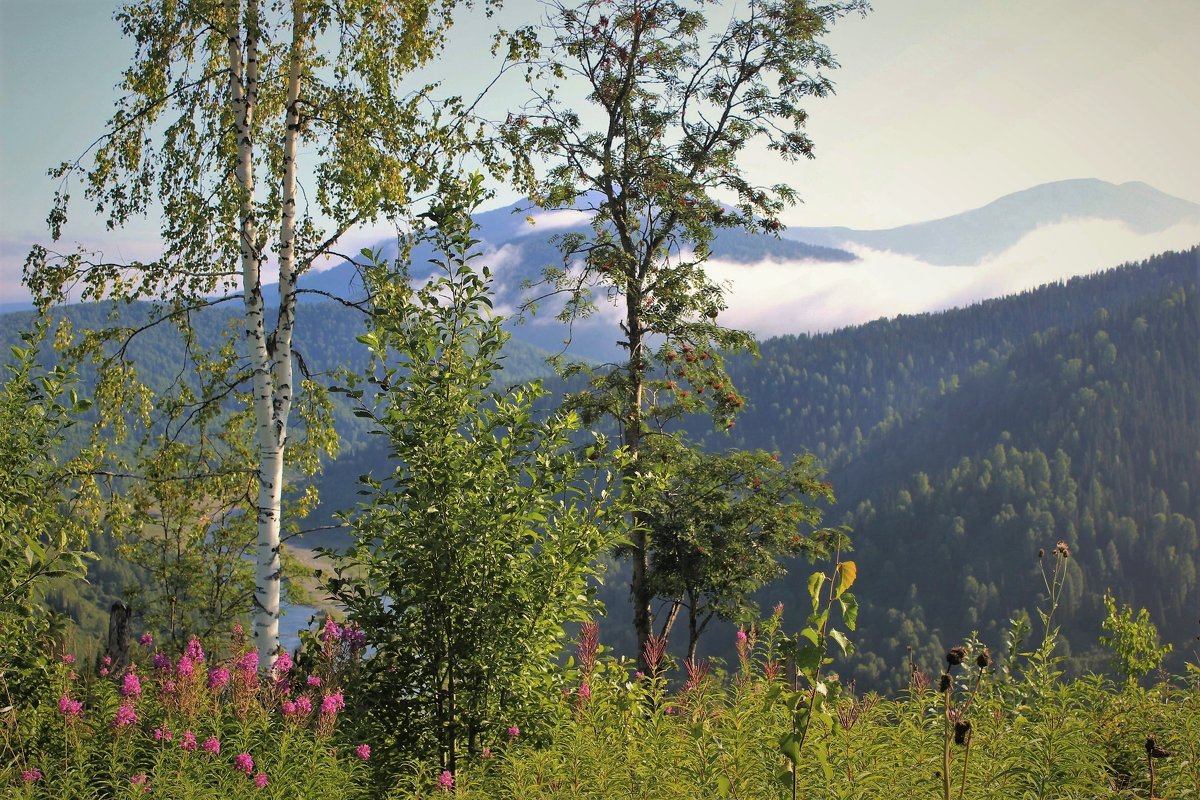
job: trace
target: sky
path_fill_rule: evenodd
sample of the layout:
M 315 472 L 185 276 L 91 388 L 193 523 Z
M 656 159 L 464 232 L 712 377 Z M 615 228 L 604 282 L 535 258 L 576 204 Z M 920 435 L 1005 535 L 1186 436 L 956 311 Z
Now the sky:
M 750 154 L 744 163 L 752 177 L 791 183 L 804 202 L 784 215 L 788 224 L 883 228 L 945 216 L 985 204 L 1005 194 L 1054 180 L 1092 177 L 1114 182 L 1143 181 L 1169 194 L 1200 203 L 1200 160 L 1193 141 L 1200 128 L 1200 53 L 1194 38 L 1200 27 L 1200 1 L 1162 0 L 1138 4 L 1114 0 L 875 0 L 870 15 L 843 19 L 827 39 L 842 66 L 834 75 L 837 96 L 811 102 L 809 132 L 816 144 L 817 160 L 781 167 L 764 153 Z M 0 0 L 0 303 L 21 300 L 20 266 L 31 243 L 46 239 L 44 221 L 55 187 L 45 169 L 84 151 L 102 130 L 116 96 L 113 88 L 132 51 L 111 18 L 115 4 L 102 0 Z M 822 284 L 797 290 L 802 296 L 860 298 L 860 308 L 819 317 L 819 327 L 902 311 L 923 310 L 999 290 L 976 276 L 977 288 L 949 287 L 942 272 L 908 283 L 940 288 L 938 297 L 893 298 L 895 284 L 850 282 L 840 289 Z M 116 258 L 146 257 L 154 253 L 154 219 L 107 237 L 78 203 L 67 237 L 99 245 Z M 720 276 L 734 282 L 730 313 L 750 318 L 771 291 L 761 271 L 753 283 L 738 284 L 738 270 L 721 267 Z M 496 23 L 477 12 L 459 21 L 464 40 L 454 52 L 473 52 Z M 927 266 L 865 253 L 862 280 L 907 269 L 917 276 Z M 461 73 L 462 64 L 481 61 L 451 57 L 440 64 L 448 82 L 472 85 L 480 75 Z M 534 0 L 507 0 L 506 20 L 528 20 L 542 13 Z M 1072 274 L 1119 263 L 1115 257 L 1096 264 L 1093 252 L 1057 269 Z M 1124 239 L 1119 248 L 1140 257 L 1162 243 Z M 1041 235 L 1043 249 L 1063 247 L 1065 233 Z M 1081 228 L 1067 237 L 1076 244 L 1093 240 L 1099 231 Z M 519 86 L 492 100 L 517 104 Z M 1185 246 L 1193 231 L 1174 235 Z M 1000 273 L 1020 272 L 1001 263 Z

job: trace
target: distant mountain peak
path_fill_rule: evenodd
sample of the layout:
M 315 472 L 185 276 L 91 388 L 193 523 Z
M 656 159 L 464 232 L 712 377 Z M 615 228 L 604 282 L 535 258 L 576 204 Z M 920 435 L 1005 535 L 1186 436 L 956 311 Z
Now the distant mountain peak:
M 857 245 L 909 255 L 933 265 L 974 265 L 1007 249 L 1038 228 L 1071 220 L 1102 220 L 1119 222 L 1138 234 L 1156 233 L 1181 224 L 1200 224 L 1200 205 L 1162 192 L 1144 182 L 1134 181 L 1117 184 L 1094 178 L 1078 178 L 1045 183 L 1005 195 L 980 207 L 947 217 L 880 230 L 858 230 L 844 227 L 792 228 L 784 234 L 789 238 L 811 244 L 836 248 Z

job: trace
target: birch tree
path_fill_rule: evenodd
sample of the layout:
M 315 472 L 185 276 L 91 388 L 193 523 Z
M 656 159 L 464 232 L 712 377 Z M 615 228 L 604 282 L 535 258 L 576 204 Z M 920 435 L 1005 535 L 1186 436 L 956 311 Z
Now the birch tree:
M 241 301 L 241 359 L 219 394 L 195 399 L 196 404 L 246 402 L 253 408 L 256 444 L 254 513 L 257 529 L 253 632 L 263 665 L 269 664 L 279 647 L 281 507 L 296 404 L 321 388 L 305 374 L 296 339 L 298 278 L 319 259 L 336 253 L 338 239 L 354 226 L 385 220 L 399 223 L 422 194 L 433 189 L 450 156 L 482 141 L 480 127 L 465 125 L 469 110 L 461 101 L 433 102 L 433 85 L 407 90 L 399 82 L 435 57 L 445 42 L 456 0 L 141 0 L 123 6 L 115 15 L 137 51 L 119 86 L 125 93 L 103 134 L 86 154 L 51 171 L 62 183 L 48 220 L 54 240 L 61 238 L 74 183 L 113 229 L 140 215 L 161 215 L 162 255 L 151 261 L 116 264 L 84 250 L 60 253 L 36 246 L 26 262 L 25 279 L 43 309 L 75 289 L 83 300 L 154 303 L 151 320 L 135 329 L 118 327 L 84 338 L 84 345 L 116 341 L 105 353 L 97 396 L 129 397 L 123 387 L 136 381 L 124 346 L 135 334 L 168 323 L 186 329 L 189 316 L 220 302 Z M 310 447 L 299 466 L 314 469 L 318 452 L 336 446 L 332 434 L 309 426 Z M 263 290 L 273 265 L 278 267 L 278 295 Z M 302 191 L 301 157 L 316 187 Z
M 730 427 L 742 401 L 723 369 L 722 353 L 754 348 L 751 335 L 719 325 L 725 292 L 704 271 L 716 229 L 733 227 L 775 234 L 782 228 L 778 214 L 798 196 L 787 183 L 760 185 L 742 163 L 748 147 L 756 144 L 784 163 L 813 157 L 813 143 L 805 132 L 805 101 L 831 93 L 832 52 L 821 40 L 836 19 L 866 5 L 859 1 L 820 3 L 797 0 L 751 0 L 729 9 L 701 0 L 586 0 L 576 4 L 549 3 L 548 35 L 541 72 L 558 83 L 535 83 L 536 100 L 510 120 L 509 136 L 551 163 L 534 201 L 549 207 L 578 206 L 592 210 L 592 232 L 561 237 L 564 265 L 546 273 L 550 290 L 565 294 L 564 320 L 590 314 L 598 296 L 617 306 L 621 361 L 598 370 L 581 363 L 566 368 L 591 374 L 591 389 L 571 399 L 594 416 L 610 416 L 621 429 L 621 443 L 636 457 L 625 478 L 648 469 L 649 439 L 671 419 L 690 412 L 712 412 L 719 427 Z M 652 546 L 644 514 L 636 514 L 631 546 L 633 615 L 640 651 L 654 627 L 653 594 L 649 578 Z M 577 86 L 587 92 L 586 103 L 573 102 Z

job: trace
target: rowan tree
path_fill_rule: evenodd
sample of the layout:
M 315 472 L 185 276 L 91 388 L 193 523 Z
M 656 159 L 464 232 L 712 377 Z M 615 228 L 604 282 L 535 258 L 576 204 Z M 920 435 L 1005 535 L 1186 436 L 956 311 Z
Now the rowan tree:
M 591 211 L 591 231 L 561 236 L 563 264 L 546 272 L 549 291 L 566 296 L 560 316 L 567 321 L 592 313 L 598 301 L 609 301 L 618 309 L 621 363 L 600 368 L 564 363 L 564 372 L 588 374 L 590 388 L 568 399 L 591 417 L 609 415 L 621 429 L 621 443 L 636 457 L 625 478 L 651 467 L 636 459 L 646 443 L 669 420 L 688 412 L 711 412 L 718 427 L 729 427 L 743 402 L 723 369 L 725 353 L 755 349 L 750 334 L 721 326 L 717 318 L 725 306 L 724 291 L 704 270 L 716 229 L 739 228 L 769 233 L 780 231 L 779 214 L 797 195 L 787 184 L 759 185 L 747 174 L 742 161 L 749 147 L 765 148 L 784 164 L 813 156 L 813 145 L 805 131 L 805 100 L 826 96 L 833 88 L 826 73 L 836 65 L 822 38 L 836 18 L 866 6 L 857 1 L 820 4 L 796 0 L 754 0 L 730 10 L 699 0 L 587 0 L 574 6 L 551 2 L 540 68 L 533 71 L 535 99 L 508 123 L 509 139 L 551 164 L 532 199 L 542 207 L 578 207 Z M 652 630 L 651 542 L 644 514 L 635 513 L 631 547 L 634 621 L 640 650 Z M 587 93 L 582 103 L 573 92 L 581 85 Z

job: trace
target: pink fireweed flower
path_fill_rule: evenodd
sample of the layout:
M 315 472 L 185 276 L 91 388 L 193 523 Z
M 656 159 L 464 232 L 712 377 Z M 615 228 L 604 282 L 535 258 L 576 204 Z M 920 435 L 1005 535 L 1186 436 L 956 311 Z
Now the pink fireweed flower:
M 481 754 L 482 759 L 489 759 L 493 757 L 492 751 L 490 747 L 485 745 L 482 749 Z
M 592 694 L 592 691 L 588 683 L 584 682 L 580 686 L 577 693 L 579 698 L 583 700 L 589 700 Z
M 306 715 L 312 712 L 312 706 L 311 699 L 306 695 L 302 695 L 296 699 L 295 706 L 297 713 Z
M 143 773 L 139 773 L 141 774 L 134 775 L 130 777 L 130 783 L 134 785 L 144 786 L 147 785 L 147 776 Z
M 42 779 L 43 777 L 41 770 L 35 767 L 34 769 L 22 770 L 21 776 L 22 782 L 29 783 Z
M 736 633 L 736 640 L 739 644 L 747 641 L 748 637 L 746 632 L 742 629 L 738 629 Z
M 257 672 L 259 665 L 259 657 L 257 651 L 251 650 L 245 653 L 237 660 L 236 665 L 237 669 L 243 672 L 252 674 Z
M 514 739 L 520 736 L 520 731 L 519 727 L 514 725 L 509 727 L 507 731 L 508 736 L 510 739 Z
M 195 732 L 188 730 L 182 734 L 180 745 L 181 749 L 188 751 L 195 751 L 198 747 Z
M 136 723 L 138 719 L 135 709 L 131 704 L 123 704 L 118 709 L 114 717 L 113 726 L 116 728 L 124 728 L 132 725 Z
M 339 692 L 325 695 L 321 704 L 321 715 L 327 715 L 334 714 L 345 707 L 343 694 Z
M 365 648 L 366 644 L 366 635 L 360 628 L 345 628 L 345 638 L 353 650 Z
M 454 779 L 452 774 L 448 770 L 444 770 L 438 778 L 438 784 L 441 789 L 448 792 L 453 789 L 454 783 Z
M 206 658 L 200 642 L 197 638 L 193 637 L 189 641 L 186 646 L 184 655 L 189 658 L 194 662 L 203 662 Z
M 181 677 L 191 677 L 194 673 L 195 666 L 194 661 L 191 657 L 185 654 L 179 658 L 177 666 L 177 674 Z
M 365 762 L 369 760 L 371 753 L 371 749 L 369 745 L 365 744 L 360 744 L 355 748 L 355 752 L 358 758 Z
M 215 737 L 210 737 L 203 742 L 202 749 L 207 753 L 214 755 L 220 755 L 221 746 L 220 741 Z
M 102 677 L 108 677 L 110 670 L 106 667 L 104 667 L 99 670 L 99 675 Z
M 153 636 L 148 632 L 142 634 L 139 638 L 139 644 L 147 648 L 151 647 L 153 644 Z
M 71 654 L 64 654 L 61 658 L 62 662 L 68 664 L 75 664 L 76 660 L 75 656 Z
M 209 671 L 208 680 L 208 685 L 209 689 L 215 692 L 219 692 L 230 682 L 230 674 L 228 669 L 223 666 L 213 668 Z
M 252 773 L 254 768 L 254 763 L 250 754 L 246 752 L 241 752 L 235 758 L 235 769 L 243 772 L 248 775 Z
M 283 651 L 277 657 L 272 667 L 272 672 L 276 677 L 280 677 L 289 672 L 293 665 L 293 659 L 287 651 Z
M 68 694 L 62 694 L 59 700 L 59 711 L 66 717 L 70 719 L 80 717 L 82 712 L 83 702 L 73 699 Z
M 344 631 L 343 627 L 331 619 L 327 617 L 320 635 L 321 640 L 327 643 L 337 641 L 341 639 Z
M 169 672 L 172 667 L 170 658 L 164 654 L 156 652 L 152 658 L 152 664 L 156 671 L 161 672 Z
M 321 678 L 316 675 L 309 675 L 306 680 L 306 685 L 309 687 L 320 687 L 322 684 Z
M 136 673 L 131 671 L 124 675 L 123 684 L 120 690 L 120 694 L 125 697 L 137 698 L 141 696 L 142 688 L 139 677 Z
M 168 727 L 165 724 L 163 727 L 155 728 L 153 734 L 155 741 L 170 741 L 172 738 L 172 733 Z
M 101 659 L 101 664 L 106 667 L 110 667 L 112 664 L 112 660 L 110 656 L 106 655 Z
M 162 682 L 160 689 L 160 697 L 166 698 L 174 694 L 177 689 L 177 685 L 173 679 L 169 678 Z
M 265 788 L 269 784 L 269 780 L 267 774 L 263 772 L 260 772 L 254 776 L 254 782 L 257 788 Z

